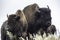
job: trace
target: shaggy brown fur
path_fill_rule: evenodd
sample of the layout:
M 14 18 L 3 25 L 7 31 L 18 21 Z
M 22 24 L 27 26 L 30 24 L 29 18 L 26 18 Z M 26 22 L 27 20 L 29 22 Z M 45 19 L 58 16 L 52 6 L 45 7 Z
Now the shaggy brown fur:
M 27 20 L 23 12 L 24 11 L 18 10 L 17 9 L 16 15 L 19 16 L 20 16 L 20 20 L 18 20 L 22 23 L 23 27 L 23 32 L 22 36 L 26 36 L 27 34 L 26 35 L 28 26 Z
M 37 10 L 38 12 L 39 6 L 35 3 L 30 5 L 29 5 L 23 9 L 23 11 L 26 16 L 28 23 L 30 22 L 34 22 L 34 15 Z

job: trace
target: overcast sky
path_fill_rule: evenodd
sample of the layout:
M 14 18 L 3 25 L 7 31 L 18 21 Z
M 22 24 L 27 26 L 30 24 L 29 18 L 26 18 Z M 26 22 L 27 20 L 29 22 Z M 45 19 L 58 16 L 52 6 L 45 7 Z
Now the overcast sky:
M 52 25 L 53 24 L 58 28 L 56 29 L 60 30 L 59 27 L 60 29 L 60 0 L 0 0 L 0 29 L 2 25 L 5 20 L 7 20 L 7 14 L 14 14 L 16 11 L 17 10 L 19 9 L 24 10 L 22 9 L 28 5 L 35 3 L 36 3 L 40 6 L 38 7 L 47 7 L 48 4 L 51 10 L 52 21 Z

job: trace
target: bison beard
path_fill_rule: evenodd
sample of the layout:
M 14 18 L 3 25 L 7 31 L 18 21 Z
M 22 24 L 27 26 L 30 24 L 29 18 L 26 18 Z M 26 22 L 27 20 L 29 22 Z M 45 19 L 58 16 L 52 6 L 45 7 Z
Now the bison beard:
M 23 29 L 22 31 L 22 25 L 19 20 L 20 18 L 20 17 L 13 14 L 11 15 L 9 15 L 8 20 L 4 22 L 1 28 L 1 39 L 4 40 L 10 40 L 9 36 L 7 35 L 7 31 L 11 32 L 13 35 L 16 35 L 16 39 L 19 40 L 18 36 L 19 38 L 22 34 Z M 15 40 L 15 39 L 14 38 L 14 40 Z

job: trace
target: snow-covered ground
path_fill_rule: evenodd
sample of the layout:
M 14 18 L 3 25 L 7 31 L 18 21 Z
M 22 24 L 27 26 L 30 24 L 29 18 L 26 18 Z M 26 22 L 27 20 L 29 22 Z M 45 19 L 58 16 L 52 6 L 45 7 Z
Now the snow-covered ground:
M 24 7 L 26 7 L 27 5 L 33 4 L 33 3 L 37 3 L 39 5 L 39 7 L 47 7 L 48 4 L 51 10 L 51 16 L 52 16 L 52 24 L 54 24 L 56 26 L 57 29 L 57 33 L 56 34 L 59 35 L 60 33 L 59 32 L 60 32 L 60 8 L 59 7 L 60 7 L 60 0 L 0 0 L 0 29 L 4 21 L 7 20 L 7 14 L 14 14 L 16 11 L 17 10 L 20 9 L 23 10 Z M 1 33 L 1 32 L 0 32 Z M 0 38 L 1 38 L 1 37 Z M 1 39 L 0 40 L 1 40 Z

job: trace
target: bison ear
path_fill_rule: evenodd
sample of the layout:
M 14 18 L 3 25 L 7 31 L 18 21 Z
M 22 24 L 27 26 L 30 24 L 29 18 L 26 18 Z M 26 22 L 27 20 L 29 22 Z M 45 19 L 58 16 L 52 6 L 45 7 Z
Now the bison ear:
M 9 17 L 7 13 L 7 19 Z
M 47 4 L 47 6 L 49 10 L 49 6 Z

